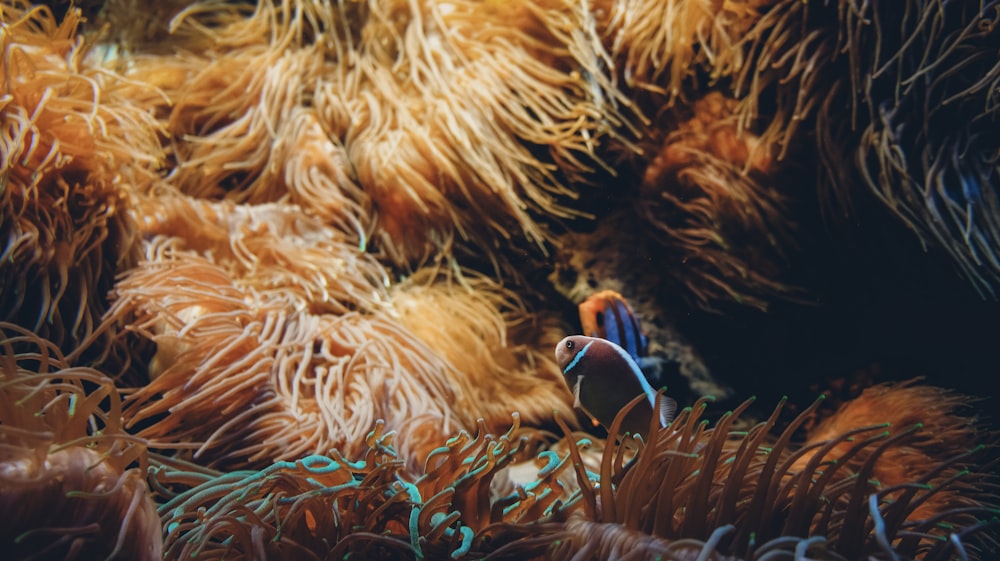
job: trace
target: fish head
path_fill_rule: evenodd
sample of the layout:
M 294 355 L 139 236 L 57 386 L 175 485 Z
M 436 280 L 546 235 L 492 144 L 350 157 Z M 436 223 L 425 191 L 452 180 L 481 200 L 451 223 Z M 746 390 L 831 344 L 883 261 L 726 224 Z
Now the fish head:
M 557 345 L 555 351 L 555 356 L 561 371 L 566 374 L 578 356 L 593 338 L 582 336 L 568 336 L 561 340 Z

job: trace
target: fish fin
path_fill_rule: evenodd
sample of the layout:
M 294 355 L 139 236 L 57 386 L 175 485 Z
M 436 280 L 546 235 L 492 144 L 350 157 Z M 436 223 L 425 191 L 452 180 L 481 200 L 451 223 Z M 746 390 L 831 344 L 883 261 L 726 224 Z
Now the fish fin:
M 573 387 L 574 403 L 574 407 L 584 412 L 591 421 L 594 427 L 600 426 L 600 422 L 583 407 L 579 397 L 581 385 L 583 380 L 583 376 L 578 376 L 577 380 Z
M 664 427 L 671 422 L 676 414 L 678 406 L 677 402 L 672 398 L 665 395 L 660 395 L 659 400 L 659 412 L 661 424 Z

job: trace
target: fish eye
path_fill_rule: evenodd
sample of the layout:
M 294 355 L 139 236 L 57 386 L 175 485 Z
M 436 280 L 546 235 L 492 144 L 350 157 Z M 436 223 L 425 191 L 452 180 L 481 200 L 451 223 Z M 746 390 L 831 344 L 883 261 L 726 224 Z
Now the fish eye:
M 574 341 L 570 340 L 565 341 L 565 345 L 566 349 L 571 350 L 574 348 Z

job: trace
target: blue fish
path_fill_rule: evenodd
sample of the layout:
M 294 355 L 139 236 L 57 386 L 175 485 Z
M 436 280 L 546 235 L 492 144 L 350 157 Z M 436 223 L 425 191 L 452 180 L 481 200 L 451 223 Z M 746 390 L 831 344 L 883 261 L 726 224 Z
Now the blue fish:
M 658 408 L 656 393 L 649 384 L 639 367 L 629 354 L 620 346 L 606 339 L 583 336 L 569 336 L 560 341 L 555 350 L 556 359 L 574 396 L 574 406 L 585 412 L 590 418 L 610 431 L 613 420 L 624 407 L 637 396 L 643 395 L 647 398 L 632 409 L 623 421 L 621 428 L 624 435 L 638 435 L 645 439 L 655 410 L 659 418 L 659 425 L 664 428 L 673 418 L 677 409 L 676 401 L 666 396 L 661 396 Z
M 664 362 L 660 357 L 648 356 L 648 339 L 642 329 L 637 316 L 621 294 L 612 290 L 602 290 L 591 295 L 583 302 L 578 305 L 580 319 L 584 335 L 606 339 L 622 347 L 636 363 L 648 381 L 655 384 L 662 383 Z
M 636 315 L 621 294 L 612 290 L 604 290 L 593 294 L 578 306 L 579 313 L 584 335 L 603 338 L 618 344 L 636 361 L 647 354 L 647 338 L 641 329 Z

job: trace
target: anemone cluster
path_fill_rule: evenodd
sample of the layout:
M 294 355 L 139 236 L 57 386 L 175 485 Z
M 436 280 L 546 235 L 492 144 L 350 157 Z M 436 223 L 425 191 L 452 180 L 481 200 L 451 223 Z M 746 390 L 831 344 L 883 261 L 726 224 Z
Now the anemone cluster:
M 694 394 L 679 417 L 634 449 L 583 431 L 551 349 L 572 327 L 566 311 L 599 285 L 637 295 L 633 305 L 652 323 L 651 348 L 684 354 L 659 318 L 665 293 L 702 311 L 763 310 L 806 293 L 787 273 L 800 251 L 801 201 L 811 191 L 831 216 L 848 214 L 857 200 L 883 206 L 986 298 L 993 298 L 1000 276 L 997 140 L 1000 3 L 771 0 L 549 0 L 543 1 L 387 0 L 219 2 L 110 0 L 57 7 L 0 0 L 0 514 L 0 549 L 19 559 L 338 559 L 346 557 L 420 559 L 975 559 L 997 552 L 993 434 L 960 394 L 918 383 L 876 384 L 837 409 L 755 410 L 752 400 L 716 413 L 706 392 L 717 385 L 704 368 L 681 369 Z

